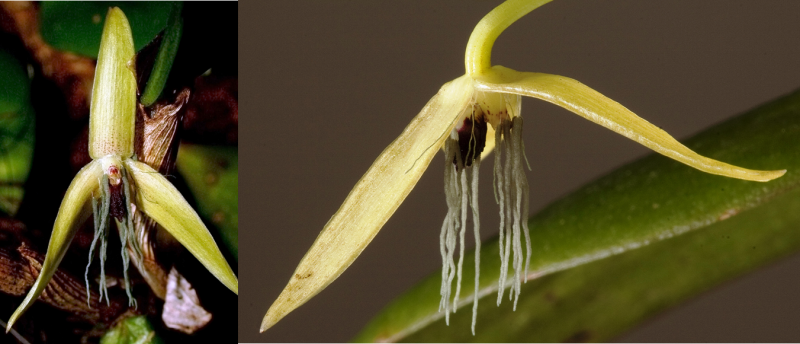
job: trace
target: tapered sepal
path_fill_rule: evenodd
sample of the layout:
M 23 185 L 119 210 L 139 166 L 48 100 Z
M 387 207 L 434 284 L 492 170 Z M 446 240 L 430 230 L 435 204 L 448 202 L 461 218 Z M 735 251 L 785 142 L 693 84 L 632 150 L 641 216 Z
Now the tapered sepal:
M 123 158 L 132 157 L 133 151 L 135 127 L 136 83 L 134 59 L 135 55 L 132 33 L 127 19 L 122 11 L 115 7 L 110 9 L 106 17 L 102 36 L 93 85 L 90 113 L 89 153 L 92 158 L 96 159 L 109 155 L 117 155 Z
M 541 73 L 520 72 L 500 66 L 495 66 L 476 79 L 476 89 L 491 92 L 515 94 L 537 98 L 553 103 L 637 142 L 661 154 L 707 173 L 745 180 L 765 182 L 782 176 L 787 170 L 764 171 L 752 170 L 732 165 L 702 156 L 686 147 L 664 131 L 643 119 L 615 101 L 573 79 L 561 76 Z
M 328 222 L 299 264 L 286 287 L 269 309 L 262 321 L 260 332 L 265 331 L 289 313 L 306 302 L 339 277 L 362 252 L 415 186 L 459 118 L 463 118 L 464 111 L 471 108 L 473 93 L 472 81 L 465 75 L 444 85 L 405 129 L 402 134 L 385 149 L 355 186 L 339 209 Z
M 144 163 L 132 160 L 126 160 L 125 164 L 128 171 L 132 175 L 137 192 L 137 204 L 144 213 L 158 223 L 171 234 L 199 260 L 205 267 L 227 287 L 238 295 L 238 280 L 206 227 L 199 216 L 192 208 L 176 188 L 159 173 Z
M 99 162 L 95 160 L 83 168 L 72 181 L 63 199 L 57 215 L 44 262 L 36 281 L 21 304 L 8 321 L 6 332 L 8 332 L 19 317 L 27 310 L 43 291 L 56 271 L 72 240 L 76 231 L 91 214 L 91 207 L 87 206 L 92 195 L 98 188 L 98 181 L 103 173 Z

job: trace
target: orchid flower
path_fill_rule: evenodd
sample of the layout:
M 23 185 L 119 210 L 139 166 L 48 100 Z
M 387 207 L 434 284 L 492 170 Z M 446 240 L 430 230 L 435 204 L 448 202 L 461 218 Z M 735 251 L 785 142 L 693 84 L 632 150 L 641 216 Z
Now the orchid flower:
M 157 222 L 180 242 L 213 274 L 227 287 L 238 294 L 238 280 L 201 219 L 173 185 L 147 164 L 137 161 L 134 155 L 134 142 L 137 86 L 135 72 L 135 54 L 131 30 L 127 19 L 122 11 L 115 7 L 108 11 L 102 34 L 91 99 L 89 137 L 89 154 L 93 160 L 79 171 L 68 188 L 59 208 L 43 265 L 34 284 L 24 300 L 11 317 L 6 328 L 7 332 L 45 289 L 65 254 L 74 235 L 90 214 L 94 213 L 94 235 L 89 254 L 89 265 L 98 243 L 101 261 L 100 298 L 108 296 L 105 283 L 104 264 L 109 222 L 112 217 L 117 226 L 122 246 L 121 252 L 124 268 L 125 287 L 130 305 L 134 305 L 127 273 L 129 261 L 125 246 L 132 246 L 134 252 L 141 253 L 134 238 L 133 215 L 137 209 Z M 86 284 L 88 300 L 88 269 L 87 265 Z
M 664 131 L 636 115 L 623 106 L 575 80 L 563 76 L 517 71 L 490 63 L 491 49 L 499 34 L 521 17 L 551 0 L 509 0 L 494 9 L 479 22 L 469 38 L 465 56 L 466 74 L 445 84 L 397 138 L 381 154 L 355 186 L 339 209 L 328 222 L 302 260 L 285 288 L 266 313 L 259 330 L 263 332 L 333 282 L 356 259 L 411 191 L 439 149 L 443 149 L 445 158 L 445 191 L 448 210 L 440 233 L 440 252 L 443 260 L 440 311 L 455 313 L 459 296 L 467 217 L 471 212 L 476 246 L 475 265 L 476 269 L 472 329 L 474 333 L 477 308 L 480 250 L 478 195 L 478 169 L 482 159 L 495 149 L 494 174 L 495 197 L 500 209 L 500 235 L 501 275 L 499 280 L 498 305 L 502 299 L 506 283 L 511 283 L 509 293 L 518 299 L 523 274 L 532 255 L 528 231 L 528 185 L 523 167 L 526 161 L 522 139 L 521 95 L 537 98 L 557 105 L 633 140 L 659 153 L 705 172 L 740 179 L 765 182 L 782 176 L 786 171 L 756 171 L 734 166 L 698 155 L 677 141 Z M 509 261 L 515 271 L 513 277 L 507 277 Z M 523 260 L 522 236 L 526 243 L 526 254 Z M 457 246 L 459 251 L 458 263 L 454 257 Z M 457 279 L 454 295 L 451 283 Z

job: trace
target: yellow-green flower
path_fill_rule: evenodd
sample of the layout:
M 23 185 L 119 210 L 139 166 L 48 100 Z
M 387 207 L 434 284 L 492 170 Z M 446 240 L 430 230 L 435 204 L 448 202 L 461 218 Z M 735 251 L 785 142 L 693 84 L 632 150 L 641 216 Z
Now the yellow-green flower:
M 130 303 L 134 303 L 130 293 L 127 272 L 129 260 L 125 247 L 131 246 L 138 251 L 133 235 L 132 215 L 137 210 L 142 212 L 157 222 L 180 242 L 213 274 L 227 287 L 238 294 L 238 280 L 200 218 L 173 185 L 151 167 L 135 159 L 134 148 L 136 94 L 135 55 L 131 30 L 127 19 L 119 8 L 112 8 L 108 12 L 104 26 L 95 74 L 91 103 L 90 118 L 89 153 L 93 160 L 79 171 L 71 183 L 63 199 L 56 218 L 43 266 L 36 281 L 24 300 L 8 321 L 6 332 L 42 292 L 54 274 L 76 231 L 93 212 L 95 235 L 90 250 L 90 262 L 95 247 L 99 244 L 101 263 L 100 297 L 106 295 L 103 263 L 105 256 L 107 230 L 111 217 L 117 225 L 122 243 L 121 253 L 125 270 L 125 281 Z M 87 265 L 87 298 L 88 294 L 88 269 Z
M 477 203 L 478 166 L 491 150 L 496 150 L 494 169 L 495 198 L 500 207 L 500 253 L 502 262 L 498 303 L 502 298 L 506 281 L 511 282 L 510 293 L 517 298 L 519 294 L 524 270 L 531 255 L 527 224 L 528 187 L 524 169 L 525 159 L 521 135 L 523 122 L 520 113 L 521 95 L 538 98 L 557 105 L 640 143 L 657 152 L 707 173 L 754 181 L 767 181 L 782 176 L 786 171 L 755 171 L 734 166 L 701 156 L 681 144 L 665 132 L 636 115 L 621 105 L 573 79 L 555 75 L 517 71 L 490 63 L 491 49 L 497 37 L 512 23 L 549 0 L 508 0 L 493 10 L 478 23 L 469 40 L 465 55 L 466 74 L 445 84 L 406 128 L 398 138 L 385 149 L 349 194 L 343 204 L 328 222 L 300 263 L 286 287 L 268 310 L 261 324 L 261 331 L 268 329 L 287 314 L 307 301 L 331 283 L 354 261 L 407 196 L 441 147 L 445 155 L 445 187 L 448 210 L 441 230 L 440 251 L 443 261 L 440 311 L 455 312 L 459 293 L 463 258 L 455 259 L 455 250 L 463 257 L 467 217 L 472 213 L 476 243 L 476 268 L 480 257 L 479 217 Z M 507 277 L 508 264 L 514 267 L 514 277 Z M 478 271 L 476 271 L 475 300 L 478 296 Z M 523 257 L 522 237 L 527 243 L 527 251 Z M 476 301 L 473 306 L 473 333 L 477 305 Z M 457 279 L 454 296 L 452 284 Z

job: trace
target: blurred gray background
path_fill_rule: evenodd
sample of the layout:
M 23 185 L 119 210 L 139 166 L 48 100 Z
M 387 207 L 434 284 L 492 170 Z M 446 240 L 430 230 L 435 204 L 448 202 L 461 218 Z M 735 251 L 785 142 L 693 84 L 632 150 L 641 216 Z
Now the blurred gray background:
M 441 267 L 437 238 L 445 209 L 442 156 L 437 156 L 417 186 L 364 252 L 336 282 L 262 335 L 258 335 L 259 323 L 328 219 L 381 151 L 392 141 L 445 82 L 464 74 L 463 53 L 472 28 L 498 1 L 281 1 L 240 4 L 239 48 L 242 120 L 241 124 L 240 253 L 239 342 L 310 341 L 346 341 L 394 297 Z M 559 0 L 539 8 L 510 27 L 496 42 L 492 62 L 518 70 L 557 74 L 574 78 L 608 96 L 680 139 L 800 87 L 800 1 L 593 1 Z M 617 340 L 630 341 L 800 341 L 800 254 L 718 288 L 651 320 Z M 528 175 L 531 188 L 531 213 L 621 165 L 650 153 L 645 147 L 548 103 L 525 97 L 523 105 L 526 150 L 533 169 Z M 491 190 L 491 166 L 483 166 L 481 191 L 482 236 L 495 236 L 498 217 Z

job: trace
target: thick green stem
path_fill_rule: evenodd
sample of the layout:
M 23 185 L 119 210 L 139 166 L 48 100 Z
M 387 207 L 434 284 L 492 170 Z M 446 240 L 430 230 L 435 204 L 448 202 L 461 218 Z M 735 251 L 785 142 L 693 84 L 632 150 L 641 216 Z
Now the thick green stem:
M 488 70 L 491 66 L 491 52 L 494 42 L 500 34 L 514 22 L 531 11 L 553 0 L 508 0 L 494 9 L 483 18 L 476 26 L 471 35 L 466 49 L 465 60 L 466 73 L 471 76 L 479 75 Z

